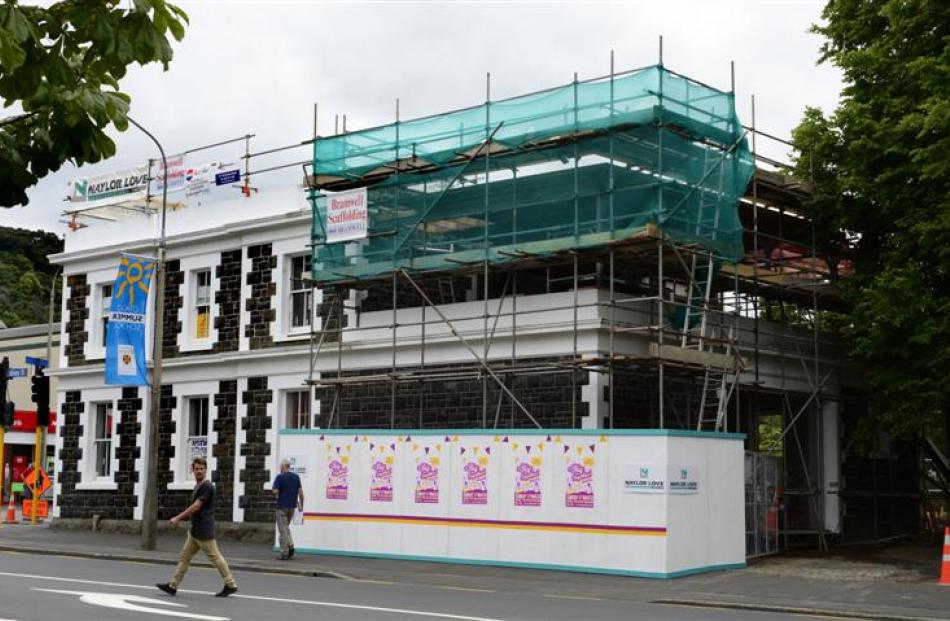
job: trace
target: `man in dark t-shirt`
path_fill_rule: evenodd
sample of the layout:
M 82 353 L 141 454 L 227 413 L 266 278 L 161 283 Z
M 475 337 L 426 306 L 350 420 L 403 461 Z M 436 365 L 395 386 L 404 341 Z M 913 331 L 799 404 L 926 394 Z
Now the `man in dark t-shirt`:
M 275 512 L 279 543 L 281 550 L 278 560 L 287 560 L 294 555 L 294 548 L 292 536 L 289 528 L 295 509 L 303 510 L 304 495 L 300 478 L 296 473 L 290 472 L 290 461 L 284 458 L 280 464 L 280 474 L 276 477 L 272 486 L 272 490 L 276 499 L 276 508 Z
M 189 568 L 193 556 L 200 550 L 204 552 L 212 564 L 216 567 L 224 582 L 224 588 L 215 595 L 223 598 L 237 591 L 237 585 L 225 559 L 221 554 L 214 538 L 215 534 L 214 508 L 216 491 L 213 483 L 206 479 L 207 465 L 205 458 L 195 457 L 192 463 L 192 469 L 195 477 L 196 485 L 193 492 L 191 504 L 183 511 L 169 521 L 174 525 L 190 519 L 191 525 L 186 541 L 179 554 L 178 564 L 170 582 L 155 584 L 159 589 L 171 595 L 175 595 L 179 585 Z

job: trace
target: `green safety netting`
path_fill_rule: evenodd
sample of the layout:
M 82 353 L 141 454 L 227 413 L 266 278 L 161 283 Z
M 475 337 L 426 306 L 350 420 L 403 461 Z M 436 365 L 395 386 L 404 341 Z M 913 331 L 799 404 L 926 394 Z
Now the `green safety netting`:
M 316 140 L 313 167 L 318 181 L 369 182 L 369 235 L 367 239 L 331 244 L 323 243 L 325 211 L 324 197 L 313 191 L 313 278 L 324 283 L 378 276 L 402 267 L 418 270 L 450 269 L 471 261 L 510 262 L 516 257 L 598 246 L 635 236 L 651 221 L 676 240 L 701 244 L 731 262 L 742 256 L 742 231 L 736 206 L 752 175 L 752 162 L 734 107 L 734 97 L 656 66 L 627 74 L 562 87 L 467 109 Z M 470 159 L 491 134 L 489 154 Z

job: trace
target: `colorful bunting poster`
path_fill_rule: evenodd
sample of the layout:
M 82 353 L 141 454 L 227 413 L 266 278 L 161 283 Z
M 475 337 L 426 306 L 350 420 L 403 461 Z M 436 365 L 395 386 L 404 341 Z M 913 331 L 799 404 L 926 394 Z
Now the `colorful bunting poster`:
M 412 448 L 414 454 L 416 475 L 415 482 L 414 503 L 419 504 L 437 504 L 439 500 L 439 476 L 441 445 L 425 446 L 414 444 Z
M 595 453 L 596 445 L 582 446 L 576 446 L 564 445 L 564 457 L 566 481 L 565 507 L 570 508 L 582 508 L 589 509 L 594 507 L 594 483 Z
M 462 496 L 461 500 L 463 505 L 486 505 L 488 501 L 487 472 L 491 454 L 491 446 L 481 447 L 475 446 L 473 447 L 461 447 L 460 451 L 462 463 Z
M 393 495 L 394 446 L 370 444 L 370 496 L 370 502 L 392 502 Z
M 338 446 L 332 447 L 327 444 L 327 474 L 326 497 L 329 500 L 347 500 L 348 496 L 348 488 L 349 472 L 348 467 L 350 459 L 350 446 Z

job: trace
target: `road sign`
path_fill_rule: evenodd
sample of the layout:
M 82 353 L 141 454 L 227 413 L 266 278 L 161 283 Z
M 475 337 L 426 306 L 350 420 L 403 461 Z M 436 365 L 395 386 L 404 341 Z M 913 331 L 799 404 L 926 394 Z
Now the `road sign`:
M 48 360 L 43 358 L 38 358 L 28 356 L 24 358 L 26 363 L 40 368 L 44 368 L 48 367 Z
M 9 368 L 7 371 L 7 378 L 27 377 L 27 368 Z
M 39 500 L 36 505 L 36 518 L 46 518 L 48 515 L 48 502 L 43 500 Z M 32 518 L 33 514 L 33 501 L 25 498 L 22 502 L 22 516 L 25 520 L 28 517 Z
M 24 482 L 28 488 L 32 490 L 35 481 L 36 489 L 36 495 L 40 496 L 51 487 L 51 482 L 46 472 L 42 469 L 31 469 L 24 478 Z

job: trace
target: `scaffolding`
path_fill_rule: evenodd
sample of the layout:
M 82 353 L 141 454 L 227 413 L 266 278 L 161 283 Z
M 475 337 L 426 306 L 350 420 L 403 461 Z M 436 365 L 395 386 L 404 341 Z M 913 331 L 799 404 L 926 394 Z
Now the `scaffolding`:
M 735 113 L 734 88 L 724 92 L 658 65 L 615 74 L 608 75 L 510 99 L 492 102 L 489 76 L 483 105 L 406 122 L 398 117 L 389 125 L 314 139 L 309 194 L 313 207 L 311 285 L 323 291 L 319 326 L 312 331 L 310 376 L 325 427 L 347 426 L 345 402 L 388 386 L 389 428 L 434 426 L 426 417 L 437 396 L 425 387 L 463 381 L 481 383 L 480 427 L 580 426 L 584 377 L 599 376 L 606 408 L 595 424 L 607 427 L 641 426 L 750 433 L 755 448 L 760 404 L 781 395 L 782 479 L 790 504 L 801 504 L 799 524 L 785 521 L 783 534 L 811 533 L 823 548 L 821 466 L 808 442 L 821 444 L 820 425 L 804 439 L 799 431 L 804 413 L 819 412 L 838 364 L 820 362 L 836 345 L 819 328 L 820 309 L 843 308 L 834 281 L 850 269 L 846 261 L 817 255 L 812 224 L 800 214 L 809 187 L 789 176 L 789 166 L 756 152 L 760 140 L 792 146 L 754 126 L 742 126 Z M 326 242 L 326 193 L 367 187 L 369 217 L 367 238 L 338 244 Z M 553 420 L 533 408 L 525 388 L 533 377 L 558 377 L 573 397 L 570 411 Z M 392 351 L 389 367 L 363 371 L 343 368 L 344 350 L 383 328 Z M 535 358 L 521 350 L 532 332 L 548 329 L 570 334 L 571 350 L 553 359 Z M 427 353 L 448 339 L 460 344 L 471 360 L 449 364 L 427 359 Z M 799 361 L 809 389 L 791 398 L 785 392 L 785 360 Z M 537 308 L 525 303 L 531 293 L 559 293 L 562 304 Z M 606 331 L 606 344 L 593 352 L 578 341 L 593 329 Z M 767 377 L 759 359 L 766 352 L 781 358 L 780 377 Z M 359 325 L 371 299 L 371 310 L 390 312 L 388 324 Z M 632 384 L 649 406 L 634 416 L 626 405 Z M 410 362 L 396 352 L 411 342 L 418 357 Z M 778 549 L 770 532 L 766 553 Z

